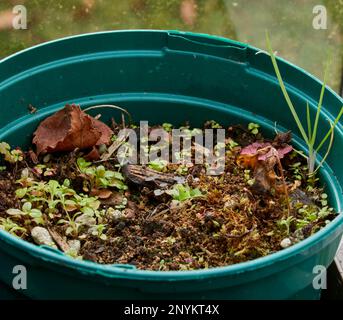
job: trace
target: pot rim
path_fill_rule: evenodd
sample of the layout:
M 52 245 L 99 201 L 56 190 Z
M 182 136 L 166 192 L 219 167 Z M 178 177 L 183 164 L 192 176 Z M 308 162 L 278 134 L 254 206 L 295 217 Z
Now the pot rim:
M 286 260 L 293 256 L 298 255 L 305 259 L 304 252 L 318 244 L 336 231 L 339 237 L 339 227 L 343 228 L 343 214 L 339 213 L 335 219 L 326 226 L 311 236 L 290 247 L 257 259 L 226 266 L 186 271 L 158 271 L 142 270 L 134 268 L 126 268 L 127 265 L 113 264 L 115 265 L 105 265 L 96 263 L 89 261 L 76 260 L 65 255 L 60 251 L 41 247 L 16 237 L 0 229 L 0 241 L 3 241 L 16 248 L 23 251 L 32 256 L 43 261 L 47 261 L 55 264 L 84 272 L 103 276 L 139 280 L 148 280 L 152 281 L 169 280 L 176 281 L 218 277 L 253 271 L 267 267 L 277 262 L 281 262 Z M 87 33 L 65 37 L 36 45 L 20 51 L 0 60 L 0 64 L 4 63 L 30 51 L 54 44 L 83 37 L 92 37 L 101 34 L 123 33 L 124 32 L 134 33 L 141 32 L 186 35 L 220 41 L 224 44 L 239 46 L 243 48 L 248 48 L 256 52 L 265 52 L 253 46 L 222 37 L 199 33 L 162 30 L 144 29 L 121 30 L 106 31 Z M 337 180 L 331 177 L 329 172 L 331 169 L 325 164 L 321 170 L 323 170 L 327 180 L 333 182 L 333 189 L 336 194 L 336 200 L 342 208 L 343 206 L 343 196 L 341 193 L 341 187 Z M 292 67 L 309 77 L 317 83 L 322 84 L 320 80 L 304 70 L 293 64 L 283 59 L 278 57 L 279 61 Z M 326 86 L 326 90 L 343 103 L 343 99 L 335 92 L 330 88 Z M 293 264 L 297 263 L 293 260 Z M 273 273 L 278 271 L 274 270 Z

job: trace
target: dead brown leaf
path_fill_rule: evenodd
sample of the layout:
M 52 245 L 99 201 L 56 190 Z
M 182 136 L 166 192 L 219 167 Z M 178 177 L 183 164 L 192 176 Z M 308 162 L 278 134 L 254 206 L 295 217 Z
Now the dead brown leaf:
M 93 118 L 82 111 L 78 105 L 66 105 L 65 108 L 44 120 L 39 126 L 34 135 L 33 144 L 35 144 L 37 148 L 37 155 L 46 153 L 61 152 L 69 152 L 78 149 L 82 150 L 92 148 L 97 145 L 109 143 L 113 132 L 109 127 L 100 121 Z
M 103 189 L 93 189 L 92 191 L 91 189 L 91 194 L 89 195 L 97 197 L 100 199 L 107 199 L 111 197 L 113 193 L 111 190 Z

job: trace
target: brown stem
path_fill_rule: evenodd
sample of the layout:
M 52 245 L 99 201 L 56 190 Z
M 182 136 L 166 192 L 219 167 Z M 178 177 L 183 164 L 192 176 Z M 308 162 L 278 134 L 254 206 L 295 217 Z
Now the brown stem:
M 277 162 L 281 177 L 284 189 L 284 191 L 286 198 L 287 203 L 288 217 L 290 216 L 291 212 L 290 201 L 289 197 L 288 190 L 285 180 L 285 178 L 283 172 L 283 168 L 279 157 L 276 151 L 275 157 L 276 155 Z

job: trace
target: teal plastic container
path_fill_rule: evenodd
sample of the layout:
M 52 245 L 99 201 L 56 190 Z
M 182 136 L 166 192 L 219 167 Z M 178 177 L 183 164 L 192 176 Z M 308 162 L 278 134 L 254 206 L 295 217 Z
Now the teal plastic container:
M 298 131 L 280 90 L 269 56 L 255 48 L 239 42 L 212 36 L 174 31 L 142 31 L 124 31 L 89 34 L 53 41 L 18 53 L 0 62 L 0 140 L 25 147 L 30 143 L 32 134 L 40 121 L 68 103 L 78 103 L 84 108 L 95 104 L 112 103 L 128 109 L 137 121 L 147 119 L 150 123 L 167 122 L 178 124 L 189 119 L 192 125 L 199 125 L 206 120 L 212 119 L 227 124 L 255 122 L 261 125 L 265 134 L 273 134 L 275 123 L 278 129 Z M 332 262 L 343 231 L 343 217 L 341 213 L 335 220 L 319 232 L 298 244 L 274 254 L 248 262 L 225 267 L 194 271 L 164 272 L 142 271 L 126 265 L 101 265 L 85 261 L 77 261 L 67 257 L 57 250 L 36 246 L 16 238 L 4 232 L 0 231 L 0 279 L 10 285 L 14 276 L 12 270 L 15 265 L 26 265 L 28 274 L 28 288 L 22 292 L 31 298 L 136 299 L 188 299 L 199 298 L 234 299 L 286 299 L 297 298 L 318 299 L 321 291 L 313 289 L 314 266 L 319 265 L 327 266 Z M 303 120 L 306 115 L 306 101 L 309 101 L 313 117 L 321 86 L 321 82 L 303 70 L 279 58 L 279 65 L 290 95 Z M 331 203 L 337 211 L 342 212 L 343 200 L 342 194 L 343 172 L 341 164 L 343 153 L 343 128 L 339 123 L 336 129 L 333 150 L 321 172 Z M 326 88 L 318 135 L 322 136 L 329 126 L 327 118 L 333 120 L 343 104 L 343 100 L 331 90 Z M 103 120 L 119 115 L 115 111 L 103 109 Z M 27 108 L 30 103 L 37 108 L 39 113 L 30 115 Z M 294 143 L 300 148 L 304 147 L 302 142 L 295 134 Z

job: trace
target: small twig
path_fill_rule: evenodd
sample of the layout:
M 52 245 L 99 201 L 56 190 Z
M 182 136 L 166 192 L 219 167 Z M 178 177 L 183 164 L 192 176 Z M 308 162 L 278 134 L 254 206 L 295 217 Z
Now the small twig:
M 115 130 L 117 126 L 117 124 L 114 118 L 112 116 L 111 118 L 111 125 L 113 130 Z
M 92 162 L 93 164 L 97 164 L 109 161 L 113 161 L 117 159 L 113 157 L 114 158 L 110 158 L 105 160 L 97 160 Z
M 289 197 L 288 190 L 285 179 L 283 171 L 283 169 L 278 152 L 274 147 L 270 146 L 268 146 L 258 151 L 261 152 L 266 152 L 267 150 L 271 150 L 272 152 L 272 156 L 274 156 L 277 162 L 278 168 L 279 169 L 282 182 L 284 188 L 284 192 L 286 197 L 287 203 L 288 216 L 290 216 L 291 209 L 290 206 L 290 201 Z
M 124 114 L 122 112 L 121 116 L 122 120 L 122 128 L 125 129 L 126 127 Z
M 53 239 L 57 244 L 63 252 L 67 252 L 70 248 L 70 246 L 68 244 L 59 233 L 52 229 L 53 228 L 47 227 L 48 231 Z
M 132 124 L 132 117 L 130 113 L 125 109 L 121 107 L 115 105 L 105 104 L 103 105 L 98 105 L 89 107 L 83 110 L 85 112 L 96 109 L 105 108 L 111 108 L 117 110 L 119 110 L 123 112 L 128 116 L 130 124 L 131 122 Z
M 100 161 L 104 162 L 109 160 L 112 156 L 115 151 L 125 142 L 129 134 L 127 131 L 126 134 L 114 141 L 110 147 L 108 148 L 107 152 L 106 152 L 101 156 L 101 160 Z
M 280 172 L 282 183 L 283 183 L 284 191 L 286 198 L 288 214 L 288 216 L 290 216 L 291 210 L 290 204 L 290 200 L 288 192 L 288 189 L 285 180 L 284 174 L 283 172 L 283 168 L 279 157 L 277 152 L 276 150 L 275 154 L 277 161 L 278 167 Z
M 149 212 L 149 213 L 146 218 L 147 219 L 151 219 L 152 217 L 156 217 L 164 213 L 169 211 L 170 210 L 169 206 L 165 205 L 167 204 L 162 203 L 158 205 L 153 211 Z M 158 212 L 157 211 L 161 208 L 159 207 L 164 207 L 162 206 L 167 206 L 167 208 Z

